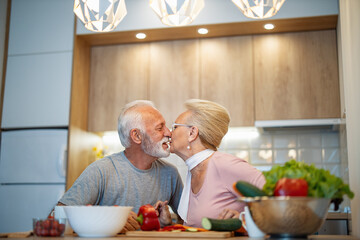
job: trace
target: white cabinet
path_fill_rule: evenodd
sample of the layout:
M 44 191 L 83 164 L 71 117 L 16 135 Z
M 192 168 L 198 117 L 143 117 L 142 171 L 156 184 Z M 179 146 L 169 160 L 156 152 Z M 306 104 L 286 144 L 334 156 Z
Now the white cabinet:
M 70 92 L 71 88 L 74 27 L 73 0 L 12 0 L 10 21 L 9 40 L 9 48 L 6 73 L 2 119 L 1 128 L 57 127 L 69 126 Z
M 9 36 L 9 47 L 8 54 L 10 55 L 27 54 L 66 51 L 72 51 L 73 47 L 74 21 L 73 5 L 75 1 L 71 0 L 12 0 Z
M 65 53 L 15 56 L 8 56 L 4 99 L 2 128 L 35 127 L 48 127 L 67 126 L 69 121 L 69 114 L 71 78 L 72 53 L 66 52 Z

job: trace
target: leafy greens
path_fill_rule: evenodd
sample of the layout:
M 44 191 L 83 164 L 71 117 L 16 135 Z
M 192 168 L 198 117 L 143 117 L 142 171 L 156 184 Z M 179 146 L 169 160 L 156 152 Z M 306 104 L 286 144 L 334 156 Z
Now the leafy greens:
M 332 174 L 327 170 L 321 169 L 316 168 L 314 164 L 309 165 L 303 162 L 298 162 L 294 159 L 285 163 L 284 166 L 274 166 L 271 170 L 262 172 L 266 178 L 266 182 L 262 190 L 269 196 L 273 196 L 275 187 L 278 180 L 282 178 L 301 178 L 306 180 L 308 184 L 308 196 L 313 197 L 322 198 L 337 199 L 342 201 L 343 195 L 347 195 L 351 200 L 354 196 L 354 194 L 350 189 L 348 185 L 344 183 L 342 179 Z

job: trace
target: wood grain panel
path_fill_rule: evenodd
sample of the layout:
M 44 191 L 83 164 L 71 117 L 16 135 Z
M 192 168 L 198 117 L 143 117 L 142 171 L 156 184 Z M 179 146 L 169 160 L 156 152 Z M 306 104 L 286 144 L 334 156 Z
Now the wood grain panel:
M 201 39 L 201 65 L 200 70 L 201 82 L 201 98 L 217 102 L 223 105 L 229 110 L 231 118 L 230 126 L 253 126 L 254 124 L 253 78 L 252 57 L 252 37 L 247 36 L 219 38 L 209 39 Z
M 190 26 L 153 29 L 145 29 L 134 31 L 126 31 L 106 33 L 89 34 L 79 35 L 92 46 L 99 45 L 108 45 L 130 43 L 138 43 L 173 40 L 203 38 L 208 38 L 230 36 L 235 36 L 257 34 L 289 32 L 308 31 L 328 29 L 336 29 L 338 15 L 330 15 L 328 16 L 306 17 L 302 18 L 284 19 L 273 19 L 254 21 L 227 23 Z M 277 26 L 271 31 L 264 29 L 263 25 L 270 22 Z M 198 28 L 201 28 L 204 27 L 208 29 L 209 33 L 205 35 L 201 35 L 197 33 Z M 140 40 L 135 37 L 138 32 L 142 32 L 146 34 L 147 38 Z
M 89 159 L 92 155 L 93 138 L 94 134 L 87 132 L 88 105 L 89 79 L 90 55 L 90 46 L 84 41 L 77 37 L 75 39 L 73 61 L 73 67 L 72 84 L 71 95 L 70 118 L 68 140 L 68 161 L 67 168 L 66 189 L 69 189 L 77 178 L 88 165 Z
M 255 98 L 256 120 L 302 119 L 313 118 L 336 118 L 340 117 L 340 107 L 338 65 L 337 61 L 336 34 L 335 30 L 321 31 L 254 36 L 254 58 Z
M 149 98 L 153 101 L 164 116 L 168 126 L 175 121 L 178 115 L 184 110 L 183 105 L 184 101 L 191 98 L 199 98 L 199 45 L 198 40 L 182 40 L 178 41 L 158 42 L 150 44 L 150 54 L 151 56 L 150 71 Z
M 148 99 L 147 91 L 148 87 L 149 61 L 149 44 L 125 44 L 123 45 L 100 47 L 93 47 L 91 51 L 91 65 L 89 99 L 89 131 L 113 131 L 117 130 L 117 120 L 120 112 L 124 105 L 131 101 L 139 99 Z

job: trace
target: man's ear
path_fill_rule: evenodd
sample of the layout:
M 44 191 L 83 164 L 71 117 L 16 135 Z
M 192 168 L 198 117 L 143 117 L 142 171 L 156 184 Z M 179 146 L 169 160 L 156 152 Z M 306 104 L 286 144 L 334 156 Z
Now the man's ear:
M 134 143 L 139 144 L 141 144 L 142 140 L 142 135 L 141 137 L 140 130 L 138 129 L 131 129 L 130 132 L 130 137 Z

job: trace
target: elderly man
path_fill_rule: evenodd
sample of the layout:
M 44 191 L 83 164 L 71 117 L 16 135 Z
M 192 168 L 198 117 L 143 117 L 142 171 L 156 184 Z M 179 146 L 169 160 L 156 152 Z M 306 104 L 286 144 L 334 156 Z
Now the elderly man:
M 135 219 L 136 213 L 140 207 L 145 204 L 151 204 L 156 206 L 160 213 L 160 221 L 162 225 L 166 225 L 170 223 L 168 218 L 162 218 L 162 214 L 163 210 L 167 210 L 167 205 L 158 204 L 157 201 L 168 202 L 176 214 L 183 186 L 181 179 L 176 167 L 158 158 L 168 157 L 170 153 L 168 145 L 169 138 L 171 134 L 168 128 L 166 127 L 164 118 L 150 101 L 138 100 L 126 105 L 119 116 L 118 125 L 118 131 L 121 143 L 125 147 L 124 151 L 103 158 L 95 162 L 88 166 L 72 186 L 59 201 L 58 205 L 106 205 L 133 206 L 133 210 L 123 231 L 134 230 L 138 229 L 139 225 Z

